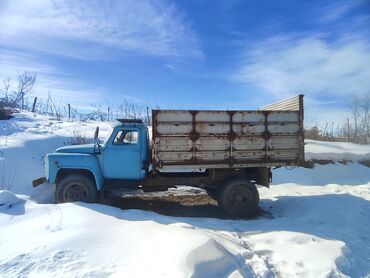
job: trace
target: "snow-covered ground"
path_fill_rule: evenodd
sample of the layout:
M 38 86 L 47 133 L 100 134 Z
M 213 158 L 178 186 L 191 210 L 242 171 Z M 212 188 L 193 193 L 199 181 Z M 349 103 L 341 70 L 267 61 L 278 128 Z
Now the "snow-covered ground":
M 109 129 L 109 124 L 95 123 L 63 122 L 28 113 L 24 113 L 9 121 L 0 121 L 0 185 L 11 191 L 0 191 L 0 277 L 104 277 L 108 276 L 125 277 L 283 277 L 370 277 L 370 169 L 358 163 L 317 165 L 312 169 L 296 168 L 292 170 L 281 168 L 274 171 L 274 183 L 270 189 L 260 187 L 261 206 L 266 213 L 254 220 L 224 220 L 213 218 L 192 218 L 165 216 L 143 210 L 123 210 L 105 205 L 76 203 L 72 204 L 40 204 L 52 193 L 53 188 L 33 190 L 31 180 L 43 175 L 43 156 L 68 141 L 74 129 L 91 135 L 97 124 L 101 127 L 103 136 Z M 369 147 L 345 143 L 328 143 L 308 140 L 306 147 L 306 157 L 313 159 L 351 160 L 355 161 L 369 158 Z
M 314 159 L 317 160 L 323 160 L 346 161 L 353 161 L 370 160 L 370 145 L 360 145 L 352 143 L 342 142 L 327 142 L 311 140 L 306 140 L 305 153 L 305 158 L 308 160 Z
M 31 180 L 44 176 L 44 158 L 47 153 L 54 152 L 56 148 L 63 146 L 70 143 L 76 132 L 80 135 L 92 139 L 96 126 L 100 126 L 100 138 L 106 137 L 111 129 L 112 123 L 98 122 L 63 121 L 53 118 L 28 112 L 24 112 L 16 115 L 14 119 L 0 121 L 0 188 L 10 190 L 18 194 L 23 194 L 31 196 L 38 201 L 50 201 L 52 188 L 39 188 L 33 189 Z

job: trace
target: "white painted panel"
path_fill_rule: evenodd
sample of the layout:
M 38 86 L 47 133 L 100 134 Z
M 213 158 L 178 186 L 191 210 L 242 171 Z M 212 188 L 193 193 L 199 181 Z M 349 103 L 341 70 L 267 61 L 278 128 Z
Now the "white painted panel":
M 236 122 L 243 122 L 247 123 L 254 122 L 263 122 L 265 121 L 265 117 L 263 114 L 263 113 L 257 111 L 253 112 L 248 111 L 245 111 L 241 112 L 236 112 L 233 116 L 233 121 Z
M 257 124 L 234 124 L 233 127 L 233 131 L 239 136 L 245 136 L 258 134 L 262 134 L 265 130 L 265 125 Z
M 223 151 L 210 151 L 208 152 L 200 151 L 196 153 L 196 157 L 198 160 L 205 161 L 218 161 L 226 159 L 229 157 L 228 153 Z
M 298 124 L 276 124 L 274 125 L 272 124 L 268 126 L 268 130 L 273 134 L 295 134 L 299 131 L 299 127 Z
M 196 121 L 205 122 L 224 122 L 228 123 L 230 121 L 230 117 L 228 113 L 224 111 L 200 111 L 196 114 L 195 119 Z
M 191 151 L 193 143 L 192 142 L 189 138 L 185 137 L 163 137 L 159 139 L 161 140 L 156 139 L 156 147 L 157 151 Z
M 269 123 L 272 122 L 298 122 L 299 118 L 299 116 L 298 112 L 291 112 L 286 111 L 282 112 L 270 112 L 267 117 Z
M 157 122 L 191 122 L 192 120 L 192 115 L 189 111 L 179 110 L 161 110 L 159 111 L 161 112 L 157 113 L 156 118 Z
M 275 160 L 280 160 L 295 159 L 299 154 L 298 150 L 290 150 L 284 151 L 280 150 L 277 150 L 273 151 L 269 151 L 268 154 L 269 157 Z
M 233 154 L 234 159 L 239 160 L 259 160 L 265 157 L 265 152 L 263 151 L 234 151 Z
M 157 153 L 157 155 L 158 160 L 160 160 L 164 162 L 174 162 L 179 161 L 183 162 L 185 160 L 190 160 L 192 157 L 192 153 L 190 152 L 161 152 Z
M 182 135 L 189 134 L 192 130 L 192 124 L 185 124 L 187 123 L 181 124 L 159 124 L 161 123 L 157 124 L 157 132 L 161 135 Z
M 214 124 L 208 123 L 196 123 L 196 131 L 201 134 L 207 135 L 208 134 L 225 134 L 229 132 L 230 130 L 230 125 L 228 124 L 224 124 L 218 123 Z
M 233 142 L 233 149 L 236 150 L 260 150 L 264 148 L 265 146 L 265 141 L 263 138 L 259 137 L 239 137 L 241 138 L 236 138 Z
M 210 150 L 228 150 L 230 146 L 230 141 L 226 138 L 205 137 L 201 137 L 196 141 L 195 145 L 197 149 L 198 150 L 200 151 L 205 150 L 203 151 Z
M 300 142 L 299 138 L 295 137 L 286 137 L 288 136 L 281 137 L 273 136 L 268 142 L 268 144 L 270 149 L 284 149 L 299 148 L 300 144 Z

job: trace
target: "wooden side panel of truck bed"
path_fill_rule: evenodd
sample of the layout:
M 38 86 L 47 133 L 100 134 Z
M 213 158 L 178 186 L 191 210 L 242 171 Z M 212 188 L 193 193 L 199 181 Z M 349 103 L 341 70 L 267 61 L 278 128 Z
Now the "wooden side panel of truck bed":
M 186 168 L 193 168 L 264 167 L 291 165 L 299 165 L 304 159 L 303 107 L 303 95 L 302 95 L 253 111 L 180 110 L 153 110 L 153 121 L 152 138 L 153 142 L 152 155 L 152 163 L 157 169 Z

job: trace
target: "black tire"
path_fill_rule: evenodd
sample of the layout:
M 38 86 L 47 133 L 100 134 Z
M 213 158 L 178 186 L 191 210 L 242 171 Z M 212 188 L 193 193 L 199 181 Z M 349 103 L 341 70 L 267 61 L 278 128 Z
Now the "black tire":
M 99 194 L 96 188 L 95 182 L 88 176 L 84 175 L 77 174 L 73 174 L 65 177 L 60 180 L 56 186 L 55 199 L 57 203 L 74 202 L 78 201 L 90 203 L 93 203 L 98 201 Z
M 257 189 L 255 185 L 248 180 L 240 179 L 235 179 L 237 180 L 232 180 L 226 183 L 222 188 L 219 195 L 219 204 L 229 216 L 236 218 L 247 218 L 252 216 L 257 211 L 259 201 L 259 197 Z

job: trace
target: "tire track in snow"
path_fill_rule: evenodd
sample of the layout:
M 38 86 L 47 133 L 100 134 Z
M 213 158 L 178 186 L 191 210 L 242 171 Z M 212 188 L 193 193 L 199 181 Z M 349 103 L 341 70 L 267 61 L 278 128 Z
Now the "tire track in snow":
M 49 223 L 50 224 L 46 225 L 45 229 L 49 230 L 52 232 L 56 232 L 62 230 L 63 217 L 63 213 L 59 205 L 55 204 L 56 205 L 46 205 L 46 210 L 48 215 Z
M 268 260 L 262 256 L 260 256 L 257 252 L 253 252 L 248 242 L 242 235 L 243 232 L 239 228 L 234 226 L 234 233 L 231 233 L 231 236 L 238 241 L 240 245 L 247 251 L 241 254 L 241 258 L 244 263 L 244 268 L 250 273 L 254 275 L 252 276 L 257 278 L 261 277 L 265 278 L 272 277 L 276 277 L 276 276 L 273 270 L 274 266 L 268 262 Z

